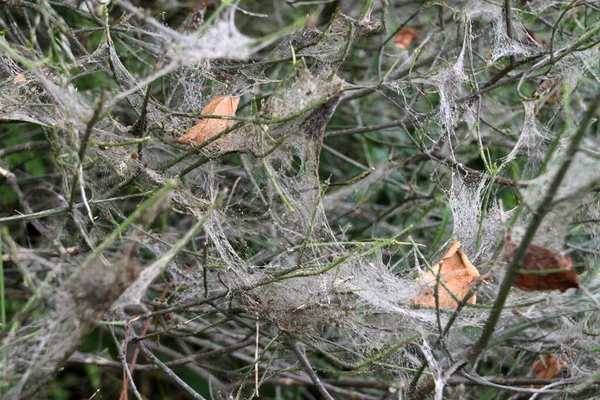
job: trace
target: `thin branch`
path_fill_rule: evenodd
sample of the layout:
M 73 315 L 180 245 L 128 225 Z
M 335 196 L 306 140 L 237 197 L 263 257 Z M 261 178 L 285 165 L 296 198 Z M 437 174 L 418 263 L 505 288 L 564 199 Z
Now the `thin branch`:
M 83 179 L 83 171 L 82 166 L 89 141 L 91 135 L 94 127 L 99 120 L 102 113 L 105 97 L 105 93 L 103 90 L 98 100 L 97 105 L 91 118 L 88 122 L 87 126 L 81 141 L 75 168 L 68 205 L 69 212 L 73 210 L 73 206 L 76 193 L 76 189 L 78 184 L 80 185 L 82 198 L 92 224 L 94 223 L 93 217 L 87 201 Z
M 514 39 L 512 23 L 512 9 L 511 0 L 505 0 L 504 3 L 504 14 L 506 26 L 507 35 L 509 39 L 513 40 Z M 511 54 L 509 57 L 510 61 L 510 65 L 514 65 L 516 60 L 515 61 L 515 56 Z
M 562 164 L 550 184 L 544 196 L 540 201 L 539 205 L 533 214 L 532 218 L 522 240 L 507 269 L 501 284 L 495 301 L 489 317 L 484 327 L 480 337 L 467 354 L 466 359 L 474 363 L 486 348 L 489 341 L 492 337 L 513 283 L 524 259 L 527 251 L 538 229 L 547 213 L 551 210 L 554 197 L 558 190 L 578 150 L 581 142 L 600 103 L 600 94 L 598 94 L 591 103 L 588 110 L 580 123 L 579 129 L 571 139 L 569 146 L 566 151 Z
M 47 148 L 47 143 L 43 141 L 37 141 L 35 142 L 27 142 L 22 144 L 18 144 L 4 149 L 0 149 L 0 158 L 13 154 L 17 153 L 36 149 Z
M 409 122 L 410 118 L 404 116 L 404 118 L 389 122 L 380 124 L 362 127 L 352 128 L 334 131 L 330 131 L 325 134 L 326 138 L 342 136 L 361 133 L 366 133 L 405 125 Z
M 318 376 L 312 368 L 308 359 L 299 346 L 297 341 L 289 335 L 288 339 L 288 343 L 291 348 L 298 358 L 304 369 L 310 377 L 317 389 L 325 399 L 330 400 L 334 400 L 333 398 L 325 388 L 323 384 Z
M 109 329 L 114 342 L 117 349 L 118 355 L 123 372 L 126 376 L 129 384 L 135 396 L 138 400 L 142 400 L 142 397 L 137 388 L 134 381 L 128 366 L 126 358 L 124 351 L 124 346 L 126 345 L 126 341 L 123 341 L 123 345 L 119 345 L 119 341 L 116 336 L 113 329 Z
M 13 173 L 5 169 L 0 167 L 0 176 L 4 176 L 8 182 L 22 207 L 27 214 L 32 214 L 33 212 L 25 196 L 21 190 Z M 64 247 L 56 237 L 56 235 L 51 232 L 39 221 L 34 220 L 30 222 L 39 232 L 57 248 L 61 255 L 67 254 L 66 250 Z
M 69 210 L 68 205 L 37 212 L 32 212 L 27 214 L 23 214 L 0 218 L 0 223 L 23 220 L 30 221 L 37 219 L 59 214 Z M 87 203 L 92 205 L 106 203 L 135 198 L 144 197 L 152 194 L 152 192 L 143 192 L 145 193 L 140 193 L 104 199 L 92 200 Z M 73 206 L 75 208 L 85 207 L 85 203 L 78 203 Z
M 194 398 L 200 400 L 206 400 L 206 399 L 189 386 L 187 383 L 180 378 L 167 366 L 162 362 L 147 348 L 143 342 L 138 342 L 137 345 L 141 352 L 164 372 L 182 388 L 190 395 Z

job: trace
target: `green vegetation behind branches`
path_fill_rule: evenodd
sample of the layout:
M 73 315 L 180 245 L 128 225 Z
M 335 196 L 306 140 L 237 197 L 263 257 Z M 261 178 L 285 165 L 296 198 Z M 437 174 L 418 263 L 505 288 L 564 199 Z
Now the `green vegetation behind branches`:
M 407 1 L 221 1 L 173 2 L 0 0 L 0 398 L 273 399 L 506 398 L 593 398 L 599 391 L 600 229 L 600 138 L 597 121 L 600 83 L 600 12 L 594 2 L 498 1 L 411 2 Z M 458 292 L 438 264 L 454 240 L 479 273 Z M 527 291 L 524 283 L 552 289 Z M 571 280 L 555 279 L 558 271 Z

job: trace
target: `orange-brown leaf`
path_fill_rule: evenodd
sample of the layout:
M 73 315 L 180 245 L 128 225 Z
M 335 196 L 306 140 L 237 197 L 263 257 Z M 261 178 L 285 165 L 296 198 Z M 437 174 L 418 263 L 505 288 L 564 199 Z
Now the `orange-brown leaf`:
M 537 360 L 532 366 L 531 370 L 536 373 L 535 378 L 538 379 L 550 379 L 554 377 L 565 365 L 566 361 L 566 357 L 562 356 L 556 356 L 548 354 L 544 354 L 542 360 Z M 536 387 L 541 387 L 544 385 L 536 385 Z
M 178 143 L 189 144 L 200 144 L 225 130 L 233 125 L 233 120 L 209 118 L 201 118 L 198 123 L 191 128 L 182 136 L 177 141 Z M 219 96 L 213 99 L 202 109 L 201 114 L 206 114 L 224 116 L 235 116 L 240 99 L 239 97 Z M 222 138 L 223 143 L 229 142 L 229 134 Z
M 544 47 L 545 43 L 544 41 L 539 39 L 532 31 L 528 30 L 526 30 L 525 42 L 529 44 L 537 44 Z
M 518 273 L 513 284 L 513 286 L 525 291 L 559 290 L 563 292 L 570 288 L 579 288 L 579 282 L 570 257 L 565 257 L 546 248 L 536 245 L 530 245 L 521 266 L 521 270 L 528 271 L 563 270 L 546 274 L 536 274 Z M 505 249 L 505 258 L 508 263 L 511 260 L 519 246 L 509 237 L 506 242 Z
M 424 306 L 435 307 L 435 296 L 434 292 L 437 281 L 437 275 L 440 274 L 440 281 L 444 283 L 448 290 L 444 286 L 440 284 L 438 288 L 438 298 L 440 307 L 456 308 L 458 304 L 448 291 L 452 292 L 458 299 L 463 299 L 469 291 L 471 286 L 480 275 L 477 269 L 472 265 L 467 256 L 460 249 L 461 243 L 455 240 L 440 262 L 433 266 L 431 271 L 428 271 L 418 280 L 421 290 L 418 297 L 412 299 L 413 303 Z M 476 294 L 469 298 L 468 303 L 474 304 L 476 301 Z
M 395 47 L 402 49 L 407 49 L 416 36 L 418 32 L 416 29 L 408 27 L 403 27 L 394 35 L 393 40 Z
M 15 83 L 26 83 L 27 81 L 23 72 L 21 72 L 15 77 L 14 82 Z
M 562 81 L 560 80 L 556 80 L 544 79 L 546 80 L 542 80 L 536 91 L 534 92 L 533 96 L 536 97 L 540 97 L 544 95 L 558 86 Z

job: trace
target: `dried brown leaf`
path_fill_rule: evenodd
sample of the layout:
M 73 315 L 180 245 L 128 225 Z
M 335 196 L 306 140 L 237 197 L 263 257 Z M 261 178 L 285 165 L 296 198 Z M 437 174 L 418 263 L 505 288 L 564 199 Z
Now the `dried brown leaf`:
M 393 40 L 395 47 L 402 49 L 407 49 L 414 39 L 418 33 L 418 30 L 413 28 L 407 27 L 403 27 L 394 35 Z
M 15 77 L 14 82 L 15 83 L 19 84 L 22 83 L 27 83 L 27 81 L 23 72 L 21 72 Z
M 544 274 L 533 274 L 521 273 L 517 274 L 513 286 L 525 291 L 559 290 L 563 292 L 570 288 L 579 288 L 579 282 L 570 257 L 565 257 L 546 248 L 536 245 L 530 245 L 521 266 L 521 270 L 528 271 L 561 270 Z M 519 246 L 509 237 L 506 242 L 505 249 L 505 258 L 508 263 L 511 260 Z
M 533 365 L 531 370 L 536 373 L 535 378 L 538 379 L 550 379 L 554 377 L 565 365 L 567 360 L 564 355 L 559 356 L 555 356 L 550 354 L 544 354 L 541 360 L 537 360 Z M 535 387 L 541 387 L 544 385 L 535 385 Z
M 178 143 L 189 144 L 200 144 L 220 133 L 226 129 L 231 127 L 234 121 L 230 120 L 211 118 L 201 118 L 198 123 L 191 128 L 182 136 L 177 141 Z M 222 116 L 235 116 L 240 99 L 239 97 L 219 96 L 213 99 L 202 109 L 201 114 L 217 115 Z M 224 138 L 219 139 L 215 145 L 220 146 L 229 142 L 230 138 L 228 133 Z
M 427 271 L 423 276 L 419 278 L 418 284 L 422 287 L 418 297 L 412 299 L 413 303 L 424 306 L 435 307 L 435 297 L 434 292 L 437 281 L 437 275 L 440 274 L 440 279 L 448 289 L 440 284 L 438 289 L 439 307 L 457 308 L 458 304 L 448 291 L 449 289 L 458 299 L 463 299 L 469 291 L 471 286 L 480 275 L 477 269 L 472 265 L 467 256 L 460 249 L 461 243 L 455 240 L 440 262 L 433 266 L 431 271 Z M 476 295 L 473 295 L 467 302 L 473 305 L 476 301 Z

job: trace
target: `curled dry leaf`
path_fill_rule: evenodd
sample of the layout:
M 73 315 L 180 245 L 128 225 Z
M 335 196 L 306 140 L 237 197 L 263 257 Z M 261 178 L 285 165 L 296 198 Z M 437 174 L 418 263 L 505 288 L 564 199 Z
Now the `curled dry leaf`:
M 522 273 L 518 273 L 513 284 L 513 286 L 525 291 L 559 290 L 563 292 L 570 288 L 579 288 L 579 282 L 570 257 L 565 257 L 546 248 L 536 245 L 530 245 L 521 266 Z M 508 236 L 505 247 L 505 258 L 508 263 L 511 260 L 519 246 Z M 550 271 L 547 273 L 525 273 L 528 271 Z
M 408 27 L 403 27 L 394 35 L 393 40 L 394 46 L 403 50 L 407 49 L 416 36 L 418 32 L 416 29 Z
M 200 144 L 220 133 L 226 129 L 231 127 L 234 121 L 230 120 L 210 118 L 201 118 L 198 123 L 191 128 L 182 136 L 177 141 L 178 143 L 189 144 Z M 219 96 L 213 99 L 202 109 L 201 114 L 206 114 L 224 116 L 235 116 L 240 99 L 239 97 Z M 219 140 L 214 144 L 222 146 L 223 143 L 228 143 L 230 139 L 229 134 Z
M 20 72 L 14 79 L 14 83 L 20 84 L 23 83 L 27 83 L 27 81 L 23 72 Z
M 434 292 L 437 281 L 437 275 L 440 274 L 440 280 L 444 283 L 448 290 L 444 286 L 440 284 L 438 288 L 439 307 L 457 308 L 458 304 L 447 290 L 451 291 L 458 299 L 463 299 L 469 291 L 471 286 L 480 275 L 477 269 L 472 265 L 467 256 L 460 249 L 461 243 L 455 240 L 440 262 L 433 266 L 431 271 L 427 271 L 424 275 L 419 278 L 418 284 L 422 287 L 418 297 L 412 299 L 414 304 L 431 307 L 436 305 Z M 476 293 L 467 302 L 473 305 L 476 301 Z
M 540 46 L 544 46 L 546 42 L 542 40 L 537 37 L 534 33 L 534 32 L 527 29 L 525 32 L 526 34 L 525 39 L 525 43 L 530 44 L 536 44 Z
M 554 377 L 565 365 L 567 361 L 565 355 L 557 356 L 559 357 L 549 354 L 544 354 L 542 359 L 536 361 L 532 366 L 531 370 L 536 373 L 535 378 L 538 379 L 550 379 Z M 541 387 L 544 385 L 536 385 L 536 387 Z
M 533 95 L 536 96 L 542 96 L 549 92 L 551 90 L 558 86 L 561 82 L 561 80 L 557 80 L 545 79 L 546 80 L 542 80 L 538 88 L 534 93 Z

